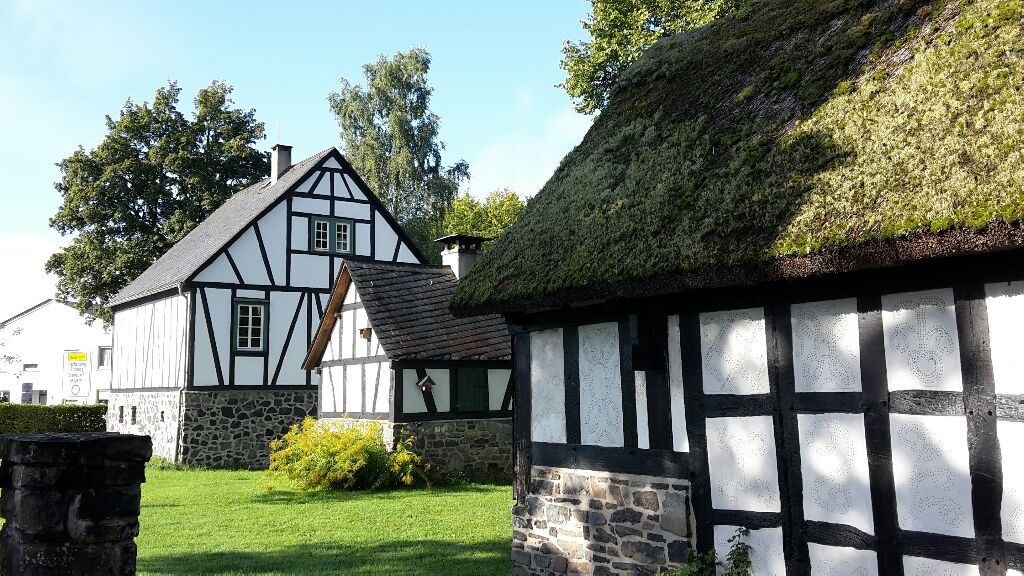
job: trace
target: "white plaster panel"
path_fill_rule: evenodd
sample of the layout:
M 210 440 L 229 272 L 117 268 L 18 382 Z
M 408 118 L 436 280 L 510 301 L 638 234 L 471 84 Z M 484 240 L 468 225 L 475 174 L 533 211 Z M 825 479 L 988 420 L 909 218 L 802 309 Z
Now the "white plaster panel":
M 926 416 L 890 414 L 893 467 L 899 524 L 902 529 L 939 533 L 970 538 L 974 537 L 968 457 L 966 418 L 961 416 Z
M 783 543 L 782 528 L 766 528 L 764 529 L 750 530 L 748 535 L 741 539 L 751 547 L 751 554 L 752 574 L 759 576 L 785 576 L 786 572 Z M 714 529 L 714 542 L 716 554 L 720 559 L 726 559 L 730 546 L 728 540 L 737 533 L 737 527 L 728 525 L 717 525 Z
M 341 164 L 333 157 L 329 157 L 320 167 L 327 168 L 331 168 L 342 169 Z
M 346 368 L 346 378 L 345 382 L 346 388 L 345 404 L 346 408 L 345 412 L 362 412 L 363 400 L 362 365 L 349 365 L 344 368 Z
M 326 289 L 330 287 L 330 261 L 328 257 L 308 254 L 292 254 L 291 285 L 295 287 L 305 287 Z
M 353 195 L 354 198 L 362 200 L 366 200 L 368 198 L 364 192 L 348 174 L 345 174 L 345 179 L 349 186 L 349 189 Z
M 446 412 L 450 411 L 450 400 L 451 396 L 450 383 L 450 374 L 448 369 L 426 369 L 427 374 L 435 384 L 432 389 L 435 406 L 438 412 Z
M 853 526 L 869 534 L 874 533 L 863 414 L 798 414 L 798 423 L 800 442 L 800 457 L 803 485 L 804 516 L 808 520 L 815 520 Z
M 711 486 L 712 504 L 717 509 L 742 510 L 760 512 L 779 512 L 780 508 L 775 442 L 772 418 L 768 416 L 710 418 L 706 420 L 709 467 Z
M 961 371 L 953 293 L 951 289 L 934 290 L 887 295 L 882 297 L 882 311 L 887 377 L 890 390 L 907 390 L 920 389 L 954 391 L 962 390 Z
M 356 335 L 355 326 L 355 310 L 347 310 L 340 313 L 336 323 L 341 325 L 339 348 L 339 358 L 348 359 L 353 357 L 353 351 Z
M 234 360 L 235 364 L 234 381 L 234 385 L 241 386 L 260 386 L 263 384 L 264 358 L 261 356 L 236 356 Z
M 353 283 L 350 284 L 342 304 L 354 304 L 360 302 L 360 299 L 358 293 L 358 287 Z
M 355 331 L 354 337 L 355 341 L 355 357 L 365 357 L 369 355 L 369 346 L 370 342 L 360 337 L 359 332 L 361 329 L 371 327 L 366 312 L 364 308 L 359 308 L 354 311 L 354 321 L 353 328 Z
M 391 227 L 379 211 L 374 213 L 374 243 L 375 259 L 379 260 L 390 261 L 394 253 L 396 245 L 399 241 L 398 234 Z
M 1024 394 L 1024 354 L 1021 353 L 1024 348 L 1024 282 L 986 284 L 988 318 L 991 352 L 995 381 L 996 392 L 1000 394 Z
M 301 307 L 291 338 L 283 352 L 284 358 L 276 381 L 276 385 L 305 385 L 307 372 L 300 367 L 307 351 L 307 340 L 310 329 L 315 330 L 317 325 L 314 306 L 312 328 L 307 321 L 307 309 L 312 303 L 310 297 L 303 297 Z M 298 306 L 300 293 L 271 292 L 270 316 L 271 320 L 270 342 L 272 353 L 278 350 L 275 343 L 280 342 L 279 346 L 284 347 L 284 340 L 287 335 L 287 330 Z M 316 375 L 312 374 L 310 382 L 316 384 Z M 274 319 L 279 317 L 284 319 L 278 322 Z
M 581 443 L 585 445 L 620 447 L 624 445 L 622 394 L 619 356 L 618 323 L 610 322 L 578 327 L 579 353 Z
M 1018 571 L 1020 570 L 1011 569 L 1007 569 L 1006 574 L 1006 576 L 1024 576 L 1024 572 Z
M 311 191 L 312 187 L 315 182 L 319 172 L 313 172 L 296 188 L 296 192 L 301 193 L 308 193 Z
M 685 409 L 684 388 L 680 342 L 679 316 L 670 316 L 667 321 L 668 325 L 669 385 L 672 424 L 673 450 L 679 452 L 689 452 Z
M 878 570 L 876 553 L 871 550 L 859 550 L 855 548 L 827 546 L 809 542 L 808 547 L 812 575 L 817 576 L 878 576 Z
M 238 298 L 244 298 L 263 299 L 266 293 L 262 290 L 253 290 L 239 289 L 235 291 Z
M 301 212 L 322 215 L 330 215 L 330 201 L 325 199 L 319 199 L 299 197 L 295 197 L 292 201 L 292 209 L 297 212 Z
M 355 223 L 355 251 L 357 255 L 366 256 L 370 256 L 372 251 L 371 238 L 371 225 L 368 223 Z
M 791 309 L 795 384 L 797 392 L 856 392 L 861 390 L 858 320 L 855 298 L 792 305 Z
M 710 394 L 765 394 L 769 392 L 764 311 L 760 308 L 704 313 L 700 315 L 701 350 L 704 392 Z
M 377 397 L 375 407 L 375 412 L 388 412 L 390 409 L 390 396 L 392 373 L 387 362 L 382 362 L 377 364 L 378 368 L 377 385 Z
M 332 366 L 324 368 L 320 387 L 323 392 L 324 404 L 321 410 L 324 412 L 344 412 L 343 398 L 344 374 L 345 366 Z
M 409 369 L 403 369 L 403 412 L 408 413 L 422 413 L 427 411 L 422 392 L 417 385 L 419 379 L 415 370 Z
M 259 224 L 261 234 L 271 270 L 274 276 L 275 284 L 286 285 L 287 235 L 287 220 L 288 216 L 287 205 L 282 202 L 260 219 Z
M 925 558 L 910 556 L 903 556 L 904 576 L 980 576 L 980 572 L 977 566 L 973 565 L 960 564 Z
M 346 189 L 342 174 L 336 173 L 332 173 L 331 176 L 333 180 L 333 192 L 335 197 L 339 197 L 348 198 L 349 196 L 347 189 Z
M 232 308 L 231 289 L 213 289 L 207 288 L 205 291 L 210 313 L 211 322 L 221 366 L 226 385 L 227 384 L 229 364 L 232 346 L 231 339 L 231 329 L 233 312 Z
M 488 406 L 490 410 L 500 410 L 504 399 L 505 392 L 510 380 L 511 374 L 511 370 L 505 369 L 488 369 L 487 373 L 488 381 Z
M 291 241 L 291 249 L 296 250 L 310 250 L 309 239 L 309 218 L 302 216 L 292 216 Z
M 325 195 L 329 196 L 331 194 L 330 185 L 331 182 L 330 173 L 321 171 L 322 176 L 312 191 L 313 194 L 320 195 Z
M 560 328 L 530 332 L 531 440 L 538 442 L 565 443 L 566 437 L 563 332 Z
M 1024 445 L 1024 422 L 997 421 L 997 434 L 1000 446 L 1003 478 L 1003 493 L 1001 505 L 1002 539 L 1024 545 L 1024 453 L 1020 450 Z
M 269 285 L 270 281 L 254 229 L 251 225 L 235 242 L 231 244 L 230 251 L 244 283 L 250 284 Z
M 238 280 L 229 264 L 226 254 L 221 254 L 198 274 L 195 279 L 198 282 L 214 282 L 237 283 Z
M 342 200 L 336 200 L 334 203 L 336 217 L 369 220 L 371 217 L 371 209 L 369 205 L 365 203 L 358 203 Z
M 196 299 L 196 311 L 195 334 L 193 351 L 194 357 L 193 361 L 194 367 L 193 384 L 198 387 L 203 386 L 214 386 L 219 384 L 210 337 L 205 320 L 205 305 L 197 292 Z M 126 359 L 122 356 L 115 359 L 115 366 Z M 118 334 L 126 327 L 118 327 Z
M 418 263 L 418 259 L 416 257 L 405 243 L 403 243 L 399 251 L 398 256 L 396 261 L 404 263 Z
M 635 400 L 637 420 L 638 448 L 645 449 L 650 449 L 649 426 L 647 404 L 647 393 L 646 372 L 642 371 L 635 371 L 634 375 L 635 389 Z

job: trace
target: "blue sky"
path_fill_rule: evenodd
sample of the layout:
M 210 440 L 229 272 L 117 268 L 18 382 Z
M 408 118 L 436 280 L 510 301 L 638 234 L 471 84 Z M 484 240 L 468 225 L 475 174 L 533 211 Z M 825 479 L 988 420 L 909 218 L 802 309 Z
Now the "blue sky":
M 338 128 L 325 100 L 340 76 L 360 84 L 362 64 L 413 46 L 424 46 L 432 55 L 433 111 L 441 117 L 441 135 L 446 144 L 445 163 L 467 159 L 472 173 L 469 191 L 481 195 L 505 185 L 530 196 L 543 184 L 565 154 L 581 139 L 591 121 L 573 112 L 568 97 L 556 86 L 564 77 L 559 65 L 562 42 L 585 37 L 579 23 L 590 7 L 584 0 L 543 0 L 495 3 L 470 1 L 280 2 L 131 2 L 0 0 L 0 200 L 0 268 L 6 277 L 0 284 L 0 320 L 50 295 L 54 280 L 42 273 L 42 262 L 64 241 L 46 224 L 61 202 L 52 184 L 60 175 L 54 164 L 81 145 L 90 150 L 103 139 L 105 114 L 116 115 L 127 98 L 150 101 L 156 88 L 173 79 L 182 87 L 182 108 L 189 111 L 194 93 L 215 78 L 233 84 L 235 105 L 254 109 L 267 128 L 266 149 L 277 139 L 292 146 L 299 159 L 338 142 Z

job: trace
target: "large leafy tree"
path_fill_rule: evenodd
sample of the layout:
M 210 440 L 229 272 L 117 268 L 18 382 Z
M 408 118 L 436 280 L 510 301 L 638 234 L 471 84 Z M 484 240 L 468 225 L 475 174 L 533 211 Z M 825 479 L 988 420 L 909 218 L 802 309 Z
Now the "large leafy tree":
M 455 199 L 451 208 L 446 213 L 444 219 L 444 234 L 459 233 L 494 238 L 503 234 L 520 216 L 525 207 L 525 203 L 512 189 L 495 190 L 482 202 L 467 193 L 459 196 Z
M 431 242 L 440 232 L 444 214 L 456 197 L 460 184 L 469 174 L 468 164 L 461 160 L 449 166 L 442 164 L 444 144 L 439 138 L 439 117 L 430 111 L 430 100 L 433 90 L 427 78 L 431 61 L 429 53 L 420 47 L 388 57 L 382 56 L 376 62 L 362 66 L 366 85 L 353 85 L 342 77 L 339 89 L 328 96 L 329 104 L 338 121 L 345 154 L 354 167 L 387 207 L 428 258 L 438 260 L 440 249 Z
M 657 40 L 680 31 L 705 25 L 714 18 L 738 11 L 744 0 L 592 0 L 592 12 L 581 23 L 590 36 L 590 40 L 577 43 L 567 41 L 564 45 L 561 66 L 567 73 L 566 81 L 561 85 L 573 99 L 577 111 L 586 114 L 598 112 L 606 105 L 612 87 L 623 71 Z
M 217 80 L 197 93 L 191 118 L 177 110 L 180 88 L 173 82 L 157 90 L 152 103 L 127 101 L 117 118 L 106 117 L 107 134 L 97 147 L 89 152 L 81 147 L 58 164 L 62 179 L 54 185 L 63 197 L 63 203 L 49 225 L 65 235 L 75 235 L 70 245 L 49 258 L 45 268 L 58 276 L 58 297 L 75 301 L 81 313 L 109 321 L 111 314 L 105 307 L 111 298 L 234 193 L 269 174 L 269 156 L 254 145 L 264 137 L 264 124 L 255 120 L 255 111 L 233 108 L 232 87 Z

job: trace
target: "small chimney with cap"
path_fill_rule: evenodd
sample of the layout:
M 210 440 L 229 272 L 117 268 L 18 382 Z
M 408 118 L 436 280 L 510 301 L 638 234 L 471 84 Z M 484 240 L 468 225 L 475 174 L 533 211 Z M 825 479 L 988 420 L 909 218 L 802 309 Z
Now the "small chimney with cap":
M 280 177 L 291 167 L 291 154 L 292 146 L 277 144 L 271 148 L 271 179 L 272 183 L 276 183 Z
M 434 240 L 444 245 L 444 249 L 442 253 L 442 264 L 450 267 L 457 278 L 461 279 L 477 262 L 483 253 L 482 244 L 492 239 L 491 238 L 461 234 L 452 234 Z

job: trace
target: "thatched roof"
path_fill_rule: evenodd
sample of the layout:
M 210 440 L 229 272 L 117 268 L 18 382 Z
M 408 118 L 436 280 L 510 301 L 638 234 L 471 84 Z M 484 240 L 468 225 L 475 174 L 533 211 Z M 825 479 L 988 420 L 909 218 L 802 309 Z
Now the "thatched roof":
M 1024 244 L 1020 223 L 1024 214 L 1024 18 L 1020 0 L 910 0 L 867 2 L 860 0 L 761 0 L 745 15 L 662 40 L 629 69 L 584 140 L 566 158 L 510 231 L 500 238 L 458 288 L 451 305 L 462 312 L 529 310 L 589 299 L 626 298 L 816 274 Z

